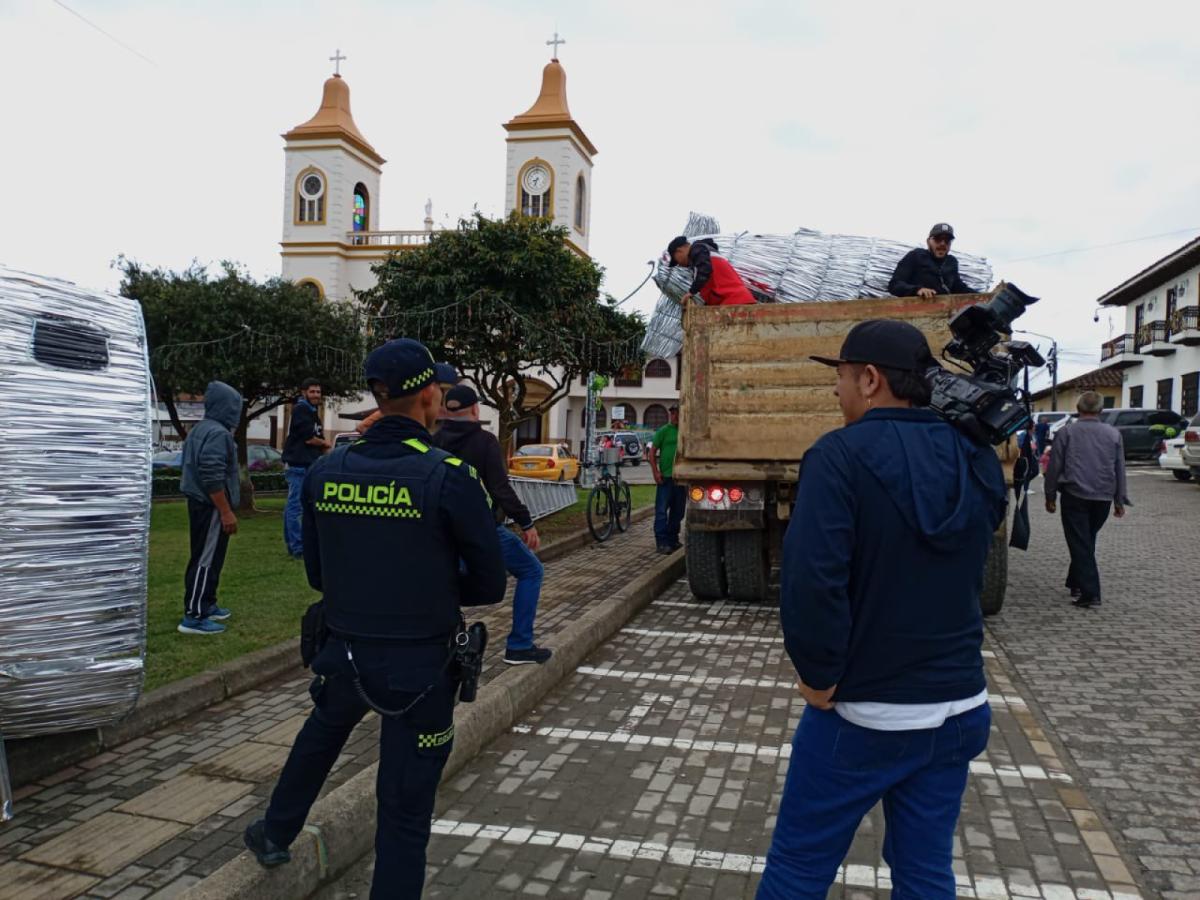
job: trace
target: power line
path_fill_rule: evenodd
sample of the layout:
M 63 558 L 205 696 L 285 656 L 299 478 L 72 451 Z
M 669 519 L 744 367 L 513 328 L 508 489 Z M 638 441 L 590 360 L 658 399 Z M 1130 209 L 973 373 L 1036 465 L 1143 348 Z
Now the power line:
M 105 30 L 76 11 L 60 0 L 51 0 L 57 5 L 79 19 L 92 28 L 129 52 L 137 56 L 151 65 L 157 66 L 156 63 L 137 50 Z
M 1052 252 L 1048 253 L 1006 260 L 1006 262 L 1011 263 L 1044 259 L 1059 256 L 1104 249 L 1157 239 L 1200 231 L 1200 226 L 1134 238 L 1126 240 Z

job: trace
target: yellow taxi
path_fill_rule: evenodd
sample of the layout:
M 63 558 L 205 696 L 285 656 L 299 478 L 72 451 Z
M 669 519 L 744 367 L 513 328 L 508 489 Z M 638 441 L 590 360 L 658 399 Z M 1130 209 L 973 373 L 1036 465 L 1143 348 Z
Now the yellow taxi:
M 576 479 L 579 473 L 580 463 L 565 444 L 531 444 L 519 448 L 509 461 L 508 475 L 559 481 L 568 481 Z

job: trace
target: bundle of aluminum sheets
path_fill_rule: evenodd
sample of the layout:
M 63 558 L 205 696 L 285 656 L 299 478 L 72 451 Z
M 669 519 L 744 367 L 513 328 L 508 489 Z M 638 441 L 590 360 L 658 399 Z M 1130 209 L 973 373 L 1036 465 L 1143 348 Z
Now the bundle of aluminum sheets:
M 804 228 L 790 235 L 769 235 L 748 233 L 720 234 L 712 231 L 688 230 L 687 237 L 710 237 L 761 302 L 808 302 L 889 296 L 888 284 L 899 260 L 913 248 L 912 244 L 862 236 L 826 234 Z M 665 252 L 653 276 L 662 293 L 648 327 L 642 350 L 652 357 L 670 358 L 678 352 L 682 343 L 679 300 L 686 292 L 695 274 L 687 267 L 668 268 Z M 955 252 L 963 282 L 979 292 L 991 287 L 992 268 L 985 258 Z M 693 212 L 688 228 L 702 223 L 714 221 Z
M 69 283 L 0 267 L 0 493 L 0 740 L 96 727 L 113 723 L 131 710 L 141 692 L 146 626 L 147 556 L 150 517 L 152 388 L 143 319 L 136 301 L 84 290 Z

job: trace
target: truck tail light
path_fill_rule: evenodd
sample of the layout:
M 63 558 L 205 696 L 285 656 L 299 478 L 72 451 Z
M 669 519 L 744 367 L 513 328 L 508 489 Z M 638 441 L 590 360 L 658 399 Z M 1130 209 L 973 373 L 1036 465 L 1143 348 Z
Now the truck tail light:
M 744 491 L 739 487 L 733 487 L 729 489 L 728 494 L 729 500 L 734 503 L 740 503 L 744 498 Z
M 713 485 L 708 492 L 708 497 L 711 502 L 718 503 L 725 497 L 725 491 L 720 485 Z
M 1200 432 L 1189 430 L 1185 432 L 1185 443 L 1195 443 L 1200 442 Z
M 697 486 L 691 488 L 690 495 L 691 500 L 695 502 L 702 502 L 705 495 L 703 488 Z

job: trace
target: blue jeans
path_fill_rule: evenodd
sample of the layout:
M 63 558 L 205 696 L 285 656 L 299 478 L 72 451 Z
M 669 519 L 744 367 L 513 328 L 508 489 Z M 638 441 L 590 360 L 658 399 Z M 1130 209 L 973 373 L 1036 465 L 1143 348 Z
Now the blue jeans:
M 513 625 L 506 643 L 507 649 L 514 650 L 530 649 L 534 646 L 533 627 L 544 574 L 543 564 L 518 536 L 504 526 L 496 526 L 506 570 L 517 579 L 513 603 Z
M 288 485 L 288 494 L 284 512 L 284 538 L 288 552 L 294 556 L 300 556 L 303 550 L 302 533 L 302 520 L 301 491 L 307 468 L 288 466 L 283 474 Z
M 968 776 L 969 761 L 986 749 L 991 719 L 990 707 L 987 703 L 949 719 L 938 728 L 888 732 L 864 728 L 842 719 L 836 712 L 806 707 L 793 741 L 793 750 L 770 851 L 757 895 L 757 900 L 824 900 L 864 815 L 882 798 L 886 830 L 881 854 L 891 870 L 892 900 L 949 900 L 957 895 L 952 865 L 953 837 Z
M 661 484 L 656 487 L 654 530 L 657 547 L 678 545 L 681 526 L 684 517 L 686 502 L 686 486 L 676 484 L 673 478 L 664 476 Z

